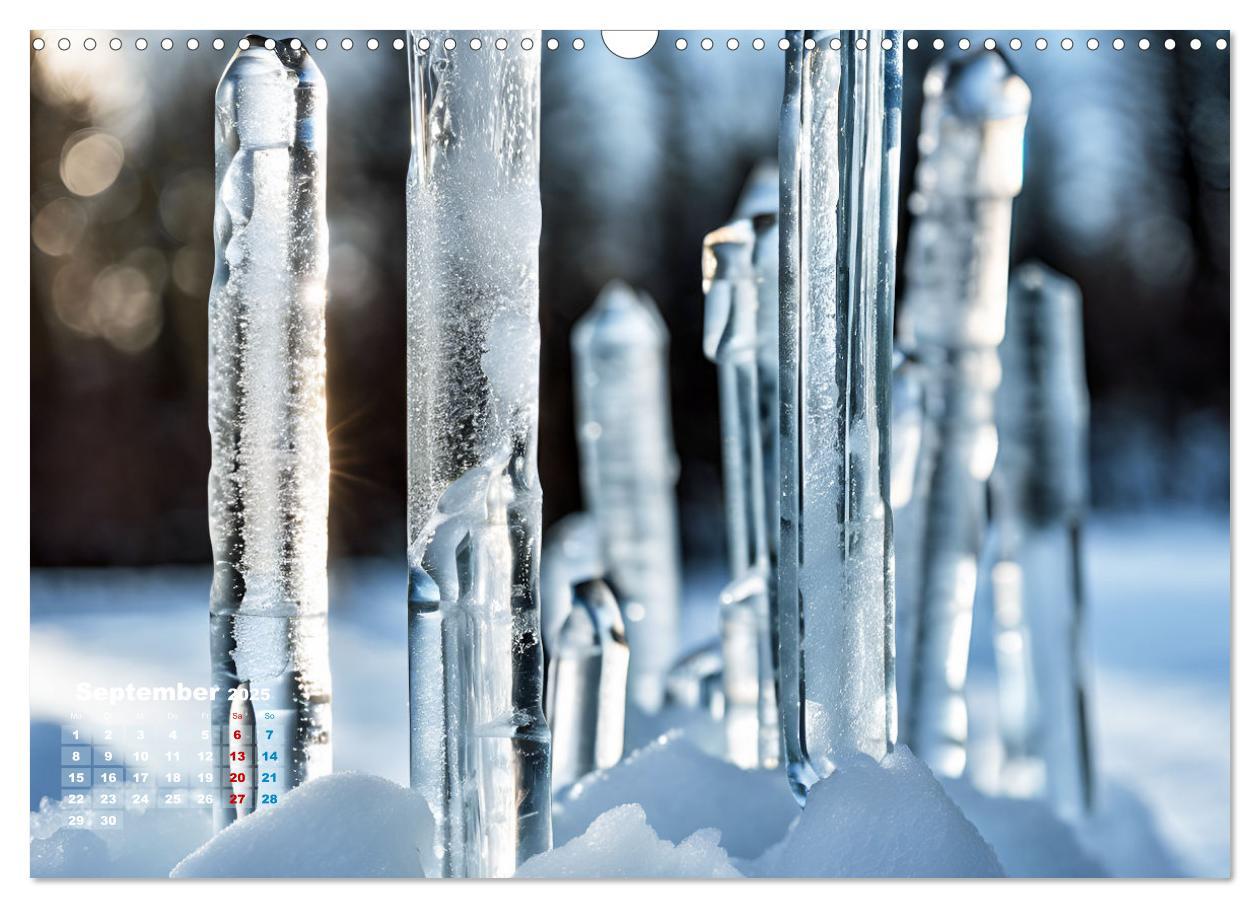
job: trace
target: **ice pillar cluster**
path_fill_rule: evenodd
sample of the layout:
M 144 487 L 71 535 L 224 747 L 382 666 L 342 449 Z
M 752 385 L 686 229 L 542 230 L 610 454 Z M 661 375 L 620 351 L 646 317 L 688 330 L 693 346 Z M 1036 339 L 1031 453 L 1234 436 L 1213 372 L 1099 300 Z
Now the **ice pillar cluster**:
M 898 31 L 790 32 L 780 136 L 780 473 L 779 624 L 781 712 L 789 779 L 799 799 L 815 780 L 829 775 L 840 755 L 859 751 L 882 759 L 895 741 L 893 540 L 889 498 L 890 382 L 901 92 L 901 45 Z
M 408 483 L 411 782 L 425 797 L 434 816 L 436 857 L 444 877 L 510 877 L 520 862 L 550 847 L 550 739 L 542 704 L 543 669 L 538 590 L 541 496 L 536 464 L 538 401 L 538 249 L 541 221 L 539 185 L 539 33 L 507 33 L 507 48 L 473 52 L 460 32 L 411 32 L 408 44 L 412 106 L 412 155 L 407 182 L 408 242 Z
M 1046 797 L 1064 818 L 1077 819 L 1088 810 L 1092 797 L 1092 776 L 1081 646 L 1084 605 L 1081 532 L 1088 501 L 1087 446 L 1088 396 L 1085 382 L 1080 291 L 1072 281 L 1038 264 L 1025 264 L 1012 273 L 1005 337 L 999 349 L 1003 378 L 997 394 L 998 453 L 992 482 L 996 545 L 992 573 L 994 596 L 994 642 L 998 672 L 999 717 L 1004 751 L 1002 782 L 1005 791 L 1016 796 Z
M 214 560 L 210 613 L 213 684 L 220 689 L 213 705 L 212 730 L 221 802 L 214 807 L 216 828 L 278 800 L 302 781 L 331 771 L 331 719 L 326 577 L 329 455 L 326 427 L 324 332 L 328 243 L 325 215 L 327 93 L 322 76 L 305 49 L 283 41 L 269 51 L 261 38 L 250 36 L 247 47 L 235 53 L 221 79 L 215 97 L 216 200 L 214 228 L 216 259 L 209 304 L 209 423 L 212 457 L 208 487 L 209 521 Z
M 679 470 L 672 440 L 667 365 L 668 331 L 651 299 L 615 281 L 603 289 L 592 308 L 577 322 L 572 335 L 581 480 L 586 507 L 596 518 L 609 577 L 620 596 L 630 650 L 629 697 L 644 712 L 656 712 L 662 704 L 666 677 L 677 654 L 680 589 L 680 559 L 675 487 Z
M 922 368 L 924 421 L 910 509 L 914 512 L 898 531 L 912 551 L 913 577 L 902 571 L 898 603 L 902 657 L 911 659 L 901 704 L 907 744 L 940 775 L 958 776 L 964 769 L 967 726 L 964 692 L 979 560 L 987 523 L 985 491 L 997 451 L 993 396 L 1001 375 L 997 349 L 1005 329 L 1012 201 L 1022 186 L 1024 130 L 1030 98 L 1028 89 L 996 52 L 984 52 L 936 64 L 926 75 L 916 188 L 909 207 L 915 217 L 908 243 L 901 331 L 903 347 Z

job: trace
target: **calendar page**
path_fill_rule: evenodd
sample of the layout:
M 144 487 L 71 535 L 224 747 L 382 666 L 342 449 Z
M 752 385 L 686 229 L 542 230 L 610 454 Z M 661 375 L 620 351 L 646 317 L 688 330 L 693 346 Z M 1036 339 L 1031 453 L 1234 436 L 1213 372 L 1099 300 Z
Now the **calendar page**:
M 781 29 L 599 30 L 310 29 L 301 18 L 263 31 L 36 28 L 30 32 L 30 876 L 35 877 L 769 878 L 918 877 L 1227 877 L 1232 874 L 1230 660 L 1231 33 L 1226 30 Z

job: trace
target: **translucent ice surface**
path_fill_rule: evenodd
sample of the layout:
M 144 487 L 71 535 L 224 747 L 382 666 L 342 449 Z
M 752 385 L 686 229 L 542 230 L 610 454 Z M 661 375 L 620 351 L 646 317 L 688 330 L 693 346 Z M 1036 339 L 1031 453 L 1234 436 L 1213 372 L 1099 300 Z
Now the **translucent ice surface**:
M 211 441 L 209 516 L 215 567 L 210 612 L 213 680 L 218 689 L 212 721 L 219 779 L 234 778 L 214 810 L 218 827 L 278 800 L 299 782 L 331 771 L 331 720 L 326 578 L 329 459 L 326 426 L 324 320 L 328 244 L 325 205 L 326 91 L 322 75 L 306 51 L 282 40 L 269 49 L 253 35 L 226 68 L 215 95 L 216 196 L 214 277 L 209 302 L 209 422 Z
M 781 201 L 780 224 L 780 526 L 778 608 L 781 712 L 789 778 L 798 797 L 853 751 L 883 757 L 895 738 L 892 523 L 889 496 L 891 339 L 901 96 L 901 52 L 898 32 L 790 32 L 780 137 Z
M 542 709 L 543 668 L 538 585 L 541 497 L 536 464 L 538 396 L 539 87 L 541 34 L 508 33 L 506 50 L 472 50 L 467 33 L 414 32 L 409 35 L 413 143 L 407 183 L 408 241 L 408 499 L 411 782 L 427 801 L 437 823 L 434 844 L 443 876 L 503 877 L 550 844 L 549 736 Z
M 997 451 L 993 396 L 1001 375 L 997 352 L 1005 328 L 1012 202 L 1023 184 L 1023 135 L 1030 99 L 1027 87 L 998 53 L 984 51 L 934 64 L 925 79 L 916 187 L 909 207 L 914 213 L 904 266 L 905 283 L 899 333 L 904 350 L 922 365 L 925 415 L 912 496 L 897 547 L 908 563 L 899 572 L 898 624 L 911 631 L 898 645 L 911 666 L 901 690 L 902 729 L 908 744 L 937 772 L 954 778 L 963 772 L 966 758 L 967 712 L 964 696 L 972 618 L 983 539 L 987 528 L 985 489 Z
M 603 289 L 591 309 L 577 322 L 572 335 L 577 426 L 583 494 L 586 507 L 595 516 L 603 546 L 605 565 L 621 599 L 630 649 L 630 697 L 639 708 L 650 713 L 661 707 L 666 675 L 677 654 L 679 626 L 680 558 L 675 486 L 679 469 L 673 445 L 667 368 L 668 330 L 652 300 L 622 283 L 613 281 Z

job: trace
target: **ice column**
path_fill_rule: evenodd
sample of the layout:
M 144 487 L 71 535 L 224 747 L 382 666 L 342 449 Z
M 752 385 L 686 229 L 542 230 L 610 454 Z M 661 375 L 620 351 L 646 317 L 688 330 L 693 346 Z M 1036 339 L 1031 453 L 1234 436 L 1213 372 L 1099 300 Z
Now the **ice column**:
M 594 769 L 611 767 L 619 761 L 623 752 L 629 654 L 618 602 L 608 585 L 598 578 L 575 583 L 572 592 L 572 607 L 556 635 L 548 669 L 547 716 L 553 737 L 553 783 L 557 788 L 570 784 Z
M 997 452 L 992 400 L 1000 375 L 997 347 L 1004 333 L 1012 203 L 1022 184 L 1023 137 L 1030 92 L 998 53 L 983 52 L 933 66 L 926 77 L 916 188 L 909 208 L 916 215 L 909 238 L 902 322 L 905 346 L 922 364 L 925 419 L 910 526 L 917 565 L 916 586 L 903 592 L 899 604 L 915 627 L 904 726 L 911 749 L 941 775 L 958 776 L 964 769 L 967 721 L 964 693 L 978 564 L 986 523 L 984 492 Z
M 732 582 L 722 593 L 720 610 L 727 755 L 735 764 L 745 768 L 777 765 L 779 728 L 771 631 L 769 593 L 770 564 L 764 481 L 758 349 L 758 292 L 753 263 L 755 236 L 750 220 L 736 220 L 705 237 L 702 264 L 705 298 L 704 352 L 718 367 L 726 531 Z
M 550 847 L 550 738 L 542 708 L 543 671 L 538 588 L 541 495 L 536 466 L 538 400 L 539 86 L 539 33 L 505 33 L 506 49 L 471 48 L 468 32 L 409 33 L 413 142 L 407 185 L 408 245 L 409 632 L 412 787 L 423 793 L 435 818 L 435 850 L 444 877 L 509 877 L 521 861 Z
M 575 327 L 572 337 L 581 479 L 586 504 L 597 520 L 610 577 L 621 599 L 630 649 L 630 700 L 642 710 L 653 713 L 661 706 L 666 676 L 677 654 L 680 585 L 679 546 L 675 491 L 678 469 L 672 441 L 667 374 L 668 331 L 650 298 L 619 282 L 611 282 Z
M 219 691 L 211 709 L 220 802 L 214 810 L 217 829 L 258 808 L 277 803 L 290 788 L 331 770 L 331 720 L 326 578 L 329 453 L 326 429 L 324 318 L 328 239 L 325 212 L 326 88 L 320 72 L 306 52 L 283 41 L 270 51 L 253 35 L 224 71 L 215 96 L 216 199 L 214 276 L 209 302 L 209 417 L 211 464 L 208 486 L 209 525 L 215 565 L 210 607 L 212 679 Z
M 892 528 L 889 498 L 889 446 L 891 339 L 901 98 L 901 51 L 898 31 L 788 32 L 785 97 L 781 123 L 780 302 L 781 528 L 779 592 L 781 711 L 789 779 L 799 799 L 815 780 L 830 774 L 842 754 L 859 751 L 882 759 L 896 738 L 893 623 Z
M 1088 497 L 1087 452 L 1088 399 L 1084 371 L 1080 291 L 1070 280 L 1038 264 L 1026 264 L 1012 274 L 1005 337 L 999 349 L 1003 378 L 997 394 L 998 454 L 992 482 L 997 555 L 992 569 L 1000 725 L 1004 747 L 1003 788 L 1013 796 L 1047 796 L 1062 816 L 1077 819 L 1091 806 L 1092 777 L 1081 647 L 1084 604 L 1081 533 Z

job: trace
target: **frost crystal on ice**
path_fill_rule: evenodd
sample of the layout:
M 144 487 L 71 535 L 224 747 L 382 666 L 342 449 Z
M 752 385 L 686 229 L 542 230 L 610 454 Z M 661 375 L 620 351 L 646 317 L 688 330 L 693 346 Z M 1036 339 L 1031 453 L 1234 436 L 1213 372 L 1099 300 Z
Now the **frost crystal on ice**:
M 705 238 L 702 265 L 705 295 L 704 352 L 718 367 L 726 530 L 732 584 L 723 592 L 720 611 L 727 756 L 743 768 L 778 765 L 779 737 L 769 591 L 770 561 L 761 421 L 761 392 L 758 333 L 759 297 L 752 256 L 756 238 L 751 222 L 741 218 L 711 233 Z
M 550 738 L 542 710 L 542 657 L 537 578 L 541 497 L 536 464 L 538 399 L 539 85 L 539 33 L 510 33 L 507 50 L 470 51 L 466 32 L 411 32 L 409 39 L 413 142 L 407 185 L 408 237 L 408 483 L 411 782 L 425 797 L 434 816 L 436 856 L 443 876 L 503 877 L 512 875 L 521 861 L 550 847 Z
M 591 309 L 577 322 L 572 337 L 581 477 L 585 503 L 597 520 L 609 576 L 621 598 L 630 650 L 630 698 L 645 712 L 656 712 L 662 703 L 665 679 L 677 650 L 680 576 L 677 508 L 674 493 L 678 469 L 672 441 L 666 358 L 669 332 L 651 300 L 618 281 L 605 286 Z
M 605 582 L 594 578 L 573 585 L 572 608 L 560 628 L 550 654 L 547 690 L 547 719 L 552 732 L 552 778 L 557 788 L 571 783 L 592 770 L 614 766 L 621 757 L 624 743 L 626 697 L 629 657 L 620 610 L 614 594 Z
M 326 91 L 322 75 L 306 52 L 283 41 L 268 51 L 262 38 L 250 36 L 247 47 L 235 53 L 215 91 L 216 152 L 215 270 L 209 303 L 209 423 L 212 451 L 208 489 L 210 531 L 215 563 L 210 612 L 213 683 L 220 689 L 211 711 L 222 802 L 214 810 L 218 829 L 264 805 L 277 803 L 286 790 L 331 770 L 331 720 L 326 577 L 329 458 L 326 425 L 324 324 L 327 235 L 325 212 Z
M 992 481 L 997 554 L 992 569 L 994 596 L 994 644 L 998 673 L 999 718 L 1004 748 L 1003 787 L 1014 796 L 1046 796 L 1061 816 L 1077 820 L 1089 809 L 1093 790 L 1081 648 L 1084 602 L 1081 536 L 1088 495 L 1087 456 L 1088 399 L 1084 372 L 1080 291 L 1072 281 L 1038 264 L 1025 264 L 1012 273 L 1005 337 L 999 349 L 1003 378 L 997 394 L 998 453 Z
M 911 660 L 907 686 L 902 691 L 903 731 L 912 750 L 939 774 L 957 777 L 964 769 L 967 722 L 964 692 L 978 564 L 986 523 L 984 491 L 997 451 L 992 399 L 1000 377 L 997 347 L 1004 333 L 1012 203 L 1022 184 L 1022 143 L 1029 102 L 1029 90 L 997 53 L 985 52 L 934 65 L 926 77 L 916 188 L 909 207 L 915 216 L 909 239 L 901 333 L 904 347 L 922 366 L 925 416 L 913 491 L 899 549 L 912 548 L 913 577 L 904 573 L 898 601 L 902 656 Z
M 893 747 L 896 723 L 893 628 L 892 529 L 889 496 L 889 399 L 897 180 L 900 138 L 901 56 L 899 32 L 790 33 L 780 137 L 781 186 L 780 261 L 781 534 L 778 595 L 781 711 L 789 779 L 799 799 L 816 780 L 832 773 L 844 755 L 860 751 L 880 759 Z M 856 48 L 861 37 L 869 50 Z

